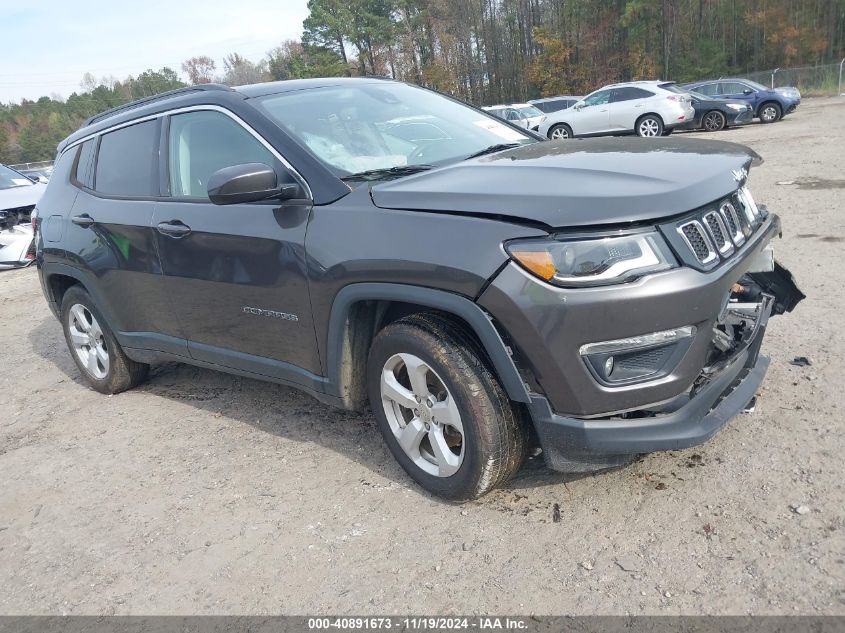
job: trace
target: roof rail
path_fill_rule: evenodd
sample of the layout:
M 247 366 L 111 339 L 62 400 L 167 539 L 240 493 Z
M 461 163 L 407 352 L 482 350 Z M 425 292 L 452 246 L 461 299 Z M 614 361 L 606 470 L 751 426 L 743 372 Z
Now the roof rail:
M 222 84 L 210 83 L 205 84 L 199 84 L 176 89 L 157 94 L 152 96 L 146 97 L 118 106 L 94 115 L 83 121 L 82 128 L 115 115 L 121 112 L 129 110 L 163 99 L 182 94 L 204 91 L 232 91 L 233 89 Z

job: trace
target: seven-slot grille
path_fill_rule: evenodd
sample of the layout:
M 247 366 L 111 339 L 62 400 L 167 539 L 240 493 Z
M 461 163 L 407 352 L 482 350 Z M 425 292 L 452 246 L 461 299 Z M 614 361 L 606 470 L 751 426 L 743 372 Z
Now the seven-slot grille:
M 699 263 L 704 266 L 714 266 L 722 258 L 727 258 L 750 237 L 763 221 L 764 215 L 757 207 L 747 189 L 743 187 L 729 198 L 719 201 L 715 206 L 710 206 L 691 219 L 683 221 L 676 229 Z

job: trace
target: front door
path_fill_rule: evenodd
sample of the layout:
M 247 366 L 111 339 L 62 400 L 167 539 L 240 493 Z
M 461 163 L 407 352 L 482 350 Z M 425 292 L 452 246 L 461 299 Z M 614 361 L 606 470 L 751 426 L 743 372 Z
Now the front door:
M 219 206 L 208 201 L 207 188 L 209 177 L 221 168 L 247 163 L 264 163 L 284 173 L 275 151 L 238 120 L 219 110 L 200 110 L 169 116 L 165 150 L 169 196 L 158 203 L 152 220 L 168 292 L 194 359 L 299 382 L 309 382 L 309 374 L 320 374 L 307 284 L 304 239 L 311 208 L 309 201 L 265 202 Z
M 609 127 L 608 110 L 608 106 L 611 90 L 603 90 L 590 95 L 584 100 L 584 104 L 579 111 L 573 112 L 571 120 L 574 133 L 577 135 L 585 135 L 601 133 L 608 131 Z

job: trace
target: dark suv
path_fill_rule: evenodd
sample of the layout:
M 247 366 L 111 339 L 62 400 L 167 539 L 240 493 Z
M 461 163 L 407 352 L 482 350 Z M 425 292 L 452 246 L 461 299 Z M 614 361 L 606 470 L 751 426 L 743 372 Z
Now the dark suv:
M 360 410 L 369 403 L 390 450 L 413 479 L 430 491 L 451 499 L 472 499 L 508 480 L 537 445 L 552 469 L 583 472 L 624 464 L 640 453 L 686 447 L 705 441 L 751 401 L 769 362 L 758 354 L 769 314 L 790 310 L 801 297 L 788 273 L 774 264 L 768 242 L 779 233 L 779 218 L 756 205 L 744 185 L 754 153 L 738 145 L 679 139 L 606 139 L 552 143 L 435 92 L 393 81 L 362 79 L 289 80 L 234 89 L 211 85 L 183 89 L 98 115 L 60 144 L 54 175 L 39 205 L 38 261 L 44 294 L 62 326 L 72 356 L 86 380 L 101 393 L 117 393 L 143 381 L 150 363 L 174 360 L 294 386 L 331 405 Z

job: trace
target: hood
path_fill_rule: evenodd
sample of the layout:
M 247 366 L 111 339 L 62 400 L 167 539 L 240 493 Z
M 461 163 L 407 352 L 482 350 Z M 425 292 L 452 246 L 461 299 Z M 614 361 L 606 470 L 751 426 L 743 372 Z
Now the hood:
M 502 216 L 556 228 L 651 221 L 679 214 L 697 208 L 735 191 L 746 177 L 742 170 L 762 161 L 759 156 L 747 147 L 731 143 L 693 139 L 644 139 L 633 137 L 544 141 L 483 157 L 460 162 L 373 186 L 371 192 L 374 205 L 384 208 Z
M 0 211 L 10 209 L 35 205 L 40 199 L 46 188 L 46 184 L 35 183 L 31 185 L 27 185 L 5 189 L 0 189 Z

